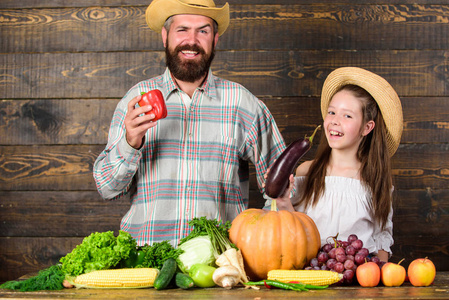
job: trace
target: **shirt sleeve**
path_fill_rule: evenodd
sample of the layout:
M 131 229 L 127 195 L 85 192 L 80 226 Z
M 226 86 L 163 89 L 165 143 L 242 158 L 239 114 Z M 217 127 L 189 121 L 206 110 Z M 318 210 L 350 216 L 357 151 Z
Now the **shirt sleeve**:
M 112 119 L 108 137 L 108 143 L 106 147 L 100 154 L 96 160 L 93 167 L 93 175 L 97 189 L 104 199 L 114 199 L 124 195 L 128 191 L 134 176 L 139 166 L 139 162 L 142 156 L 141 151 L 130 146 L 126 140 L 126 135 L 124 123 L 124 119 L 127 111 L 127 104 L 133 98 L 135 93 L 131 91 L 118 103 Z
M 383 230 L 382 229 L 379 223 L 379 222 L 376 221 L 374 227 L 375 225 L 373 236 L 373 238 L 375 242 L 377 251 L 373 254 L 377 254 L 378 250 L 383 250 L 389 253 L 389 257 L 393 256 L 392 255 L 391 247 L 394 243 L 393 236 L 393 224 L 392 220 L 393 214 L 393 209 L 394 208 L 390 207 L 390 212 L 388 216 L 387 221 Z
M 262 183 L 265 181 L 264 176 L 268 167 L 272 164 L 285 149 L 285 144 L 282 136 L 273 117 L 264 103 L 259 100 L 260 104 L 260 112 L 256 114 L 252 125 L 246 139 L 246 147 L 250 149 L 250 159 L 253 163 L 255 167 L 258 186 L 261 192 L 263 193 Z

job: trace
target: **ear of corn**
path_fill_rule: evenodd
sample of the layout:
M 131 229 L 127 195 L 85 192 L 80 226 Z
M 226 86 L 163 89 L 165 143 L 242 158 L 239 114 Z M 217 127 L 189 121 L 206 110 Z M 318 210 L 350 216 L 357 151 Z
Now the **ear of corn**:
M 303 283 L 304 284 L 318 285 L 319 286 L 330 285 L 339 282 L 343 278 L 342 274 L 336 272 L 324 270 L 272 270 L 267 273 L 268 280 L 277 280 L 283 282 L 290 282 L 294 281 Z
M 116 269 L 100 270 L 87 273 L 78 276 L 70 283 L 79 288 L 83 287 L 86 288 L 142 288 L 153 287 L 155 279 L 159 273 L 159 270 L 155 268 L 125 268 L 123 269 Z

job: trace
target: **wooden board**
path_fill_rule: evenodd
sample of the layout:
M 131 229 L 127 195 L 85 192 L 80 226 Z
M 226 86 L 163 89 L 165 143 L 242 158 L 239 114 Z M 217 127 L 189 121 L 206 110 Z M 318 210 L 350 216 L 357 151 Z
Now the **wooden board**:
M 37 191 L 50 190 L 95 190 L 92 174 L 92 166 L 99 153 L 103 150 L 104 146 L 69 145 L 37 146 L 0 146 L 0 150 L 2 154 L 0 162 L 0 180 L 2 180 L 2 190 L 19 191 L 33 190 Z M 437 189 L 443 189 L 448 187 L 447 183 L 449 174 L 449 160 L 446 159 L 449 148 L 447 144 L 411 144 L 400 146 L 397 153 L 392 160 L 394 178 L 396 189 L 423 189 L 430 187 Z M 425 160 L 425 165 L 421 162 Z
M 119 229 L 120 220 L 130 207 L 130 202 L 129 197 L 124 197 L 118 200 L 111 201 L 102 199 L 97 191 L 45 191 L 41 192 L 35 191 L 30 192 L 5 192 L 2 201 L 3 208 L 0 215 L 1 222 L 0 225 L 1 236 L 6 237 L 84 237 L 89 235 L 93 232 L 101 232 Z
M 113 113 L 119 99 L 45 99 L 19 100 L 0 100 L 0 112 L 3 116 L 3 120 L 0 124 L 0 133 L 3 145 L 39 145 L 50 144 L 59 145 L 70 144 L 105 145 L 107 141 L 109 126 Z M 414 143 L 424 144 L 431 143 L 443 143 L 449 140 L 449 112 L 446 108 L 449 101 L 449 97 L 425 97 L 417 98 L 401 97 L 402 104 L 405 117 L 404 130 L 401 143 L 405 144 Z M 285 140 L 288 144 L 298 138 L 311 133 L 318 124 L 322 123 L 319 98 L 315 97 L 261 97 L 273 115 Z
M 105 6 L 148 6 L 149 2 L 146 0 L 127 0 L 125 5 L 122 0 L 78 0 L 72 3 L 59 0 L 47 0 L 43 1 L 27 0 L 22 0 L 18 2 L 14 0 L 2 0 L 0 3 L 0 9 L 5 8 L 42 8 L 65 7 L 69 6 L 71 4 L 76 7 Z M 315 0 L 247 0 L 243 3 L 239 0 L 216 0 L 214 2 L 218 8 L 227 3 L 232 7 L 244 5 L 256 5 L 263 4 L 267 5 L 278 4 L 306 4 L 308 5 L 317 3 Z M 384 0 L 357 0 L 357 4 L 386 4 L 384 3 L 393 4 L 429 4 L 430 1 L 426 0 L 390 0 L 387 2 Z M 432 0 L 431 3 L 435 5 L 438 4 L 447 4 L 447 0 Z M 354 0 L 339 0 L 338 3 L 343 4 L 354 4 Z M 335 4 L 336 0 L 323 0 L 318 3 L 325 4 Z
M 385 49 L 403 50 L 408 49 L 447 49 L 449 45 L 449 26 L 448 9 L 446 5 L 427 4 L 359 3 L 324 3 L 304 4 L 297 1 L 274 2 L 265 4 L 253 4 L 245 2 L 230 6 L 230 16 L 232 21 L 225 35 L 220 38 L 218 49 L 225 50 L 334 49 Z M 141 5 L 99 6 L 92 4 L 88 7 L 76 5 L 72 7 L 44 8 L 38 10 L 34 8 L 17 10 L 13 9 L 0 11 L 0 17 L 3 21 L 1 52 L 66 52 L 89 51 L 146 51 L 163 49 L 160 35 L 150 30 L 145 21 L 145 11 L 149 1 Z
M 91 145 L 106 144 L 108 135 L 109 127 L 118 99 L 52 99 L 18 100 L 0 100 L 0 114 L 4 115 L 2 123 L 0 121 L 0 134 L 2 137 L 2 144 L 7 145 L 66 145 L 64 144 L 74 145 L 78 144 Z
M 8 280 L 12 280 L 31 272 L 37 272 L 54 264 L 58 263 L 60 258 L 73 250 L 76 246 L 82 242 L 83 237 L 64 238 L 54 237 L 32 238 L 28 237 L 10 238 L 1 237 L 0 240 L 0 264 L 2 267 L 2 272 L 0 272 L 0 282 L 4 282 Z
M 449 92 L 449 75 L 446 70 L 449 63 L 449 55 L 443 50 L 401 51 L 392 50 L 340 51 L 317 50 L 305 51 L 293 51 L 282 50 L 273 52 L 265 51 L 233 51 L 219 52 L 211 68 L 217 76 L 241 83 L 254 94 L 260 96 L 319 96 L 325 79 L 330 72 L 339 67 L 346 66 L 363 67 L 384 77 L 396 90 L 400 97 L 428 97 L 447 96 Z M 0 82 L 0 92 L 3 98 L 20 98 L 24 99 L 45 98 L 120 98 L 134 85 L 138 82 L 161 74 L 165 68 L 165 58 L 163 52 L 104 52 L 99 53 L 55 53 L 51 55 L 43 54 L 8 54 L 0 55 L 0 64 L 2 68 L 4 81 Z
M 102 199 L 96 191 L 15 191 L 13 192 L 3 192 L 0 229 L 2 237 L 39 237 L 43 236 L 56 237 L 81 237 L 86 236 L 95 231 L 102 231 L 117 230 L 121 219 L 130 207 L 130 199 L 126 197 L 112 201 Z M 433 189 L 428 192 L 424 188 L 414 190 L 397 190 L 394 195 L 395 199 L 394 208 L 394 225 L 395 237 L 411 240 L 416 233 L 416 227 L 421 228 L 428 227 L 427 234 L 420 239 L 430 242 L 435 237 L 442 235 L 441 241 L 434 242 L 445 242 L 449 234 L 449 230 L 446 225 L 449 221 L 449 217 L 446 213 L 449 209 L 449 205 L 445 200 L 449 195 L 449 189 Z M 257 191 L 253 191 L 252 196 L 253 201 L 249 207 L 262 208 L 265 201 Z

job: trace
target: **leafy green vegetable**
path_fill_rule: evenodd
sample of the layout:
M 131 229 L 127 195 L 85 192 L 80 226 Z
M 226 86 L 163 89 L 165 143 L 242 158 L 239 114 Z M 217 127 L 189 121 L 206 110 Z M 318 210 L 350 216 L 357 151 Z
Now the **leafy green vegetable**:
M 228 231 L 224 232 L 223 231 L 223 230 L 216 226 L 211 222 L 206 222 L 204 225 L 209 236 L 211 240 L 212 246 L 214 250 L 214 255 L 216 259 L 217 257 L 228 249 L 233 247 L 237 248 L 235 245 L 230 242 L 229 237 Z
M 189 223 L 189 225 L 194 227 L 194 228 L 189 235 L 180 240 L 179 245 L 195 237 L 200 236 L 209 235 L 210 227 L 214 227 L 218 230 L 219 234 L 228 239 L 229 237 L 229 231 L 231 226 L 231 222 L 227 220 L 224 224 L 216 219 L 211 219 L 209 220 L 205 217 L 201 217 L 199 218 L 193 218 Z
M 191 266 L 196 263 L 209 265 L 213 266 L 216 258 L 222 253 L 231 247 L 236 248 L 236 246 L 229 241 L 229 230 L 231 226 L 231 222 L 227 221 L 224 224 L 215 219 L 208 220 L 206 217 L 193 218 L 189 223 L 189 225 L 195 227 L 188 236 L 180 240 L 179 247 L 180 249 L 184 250 L 184 253 L 178 257 L 178 264 L 181 270 L 185 273 L 187 273 Z
M 163 264 L 168 258 L 173 258 L 175 261 L 183 251 L 182 249 L 175 249 L 168 241 L 164 241 L 159 243 L 154 243 L 152 246 L 148 245 L 143 246 L 138 248 L 145 254 L 142 264 L 135 266 L 137 267 L 156 268 L 160 270 Z
M 84 239 L 82 243 L 78 245 L 68 254 L 60 259 L 62 266 L 62 271 L 68 275 L 75 276 L 97 270 L 108 269 L 115 267 L 121 260 L 129 257 L 131 250 L 136 249 L 137 245 L 136 242 L 129 233 L 120 230 L 119 235 L 115 238 L 113 231 L 110 231 L 98 233 L 99 232 L 93 233 Z
M 181 244 L 178 249 L 183 250 L 183 253 L 179 256 L 177 260 L 178 266 L 183 273 L 188 274 L 190 270 L 191 266 L 196 264 L 213 265 L 215 261 L 214 250 L 209 236 L 204 235 L 202 236 L 198 236 L 187 241 Z
M 61 269 L 61 265 L 53 265 L 46 269 L 41 270 L 36 276 L 29 278 L 25 280 L 17 281 L 10 281 L 6 282 L 0 286 L 0 288 L 4 289 L 19 290 L 23 292 L 27 291 L 50 290 L 59 290 L 63 289 L 63 282 L 65 278 L 65 274 Z

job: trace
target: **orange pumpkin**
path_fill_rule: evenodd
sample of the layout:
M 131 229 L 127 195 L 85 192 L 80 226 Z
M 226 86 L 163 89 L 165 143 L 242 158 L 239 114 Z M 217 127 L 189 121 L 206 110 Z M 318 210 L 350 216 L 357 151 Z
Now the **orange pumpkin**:
M 239 214 L 232 223 L 229 234 L 230 240 L 240 249 L 243 256 L 245 267 L 245 271 L 251 280 L 259 280 L 266 279 L 268 271 L 275 269 L 302 269 L 312 258 L 316 257 L 321 245 L 320 235 L 316 226 L 312 219 L 304 213 L 296 212 L 291 212 L 283 210 L 279 211 L 275 211 L 273 205 L 272 210 L 254 209 L 248 209 Z

